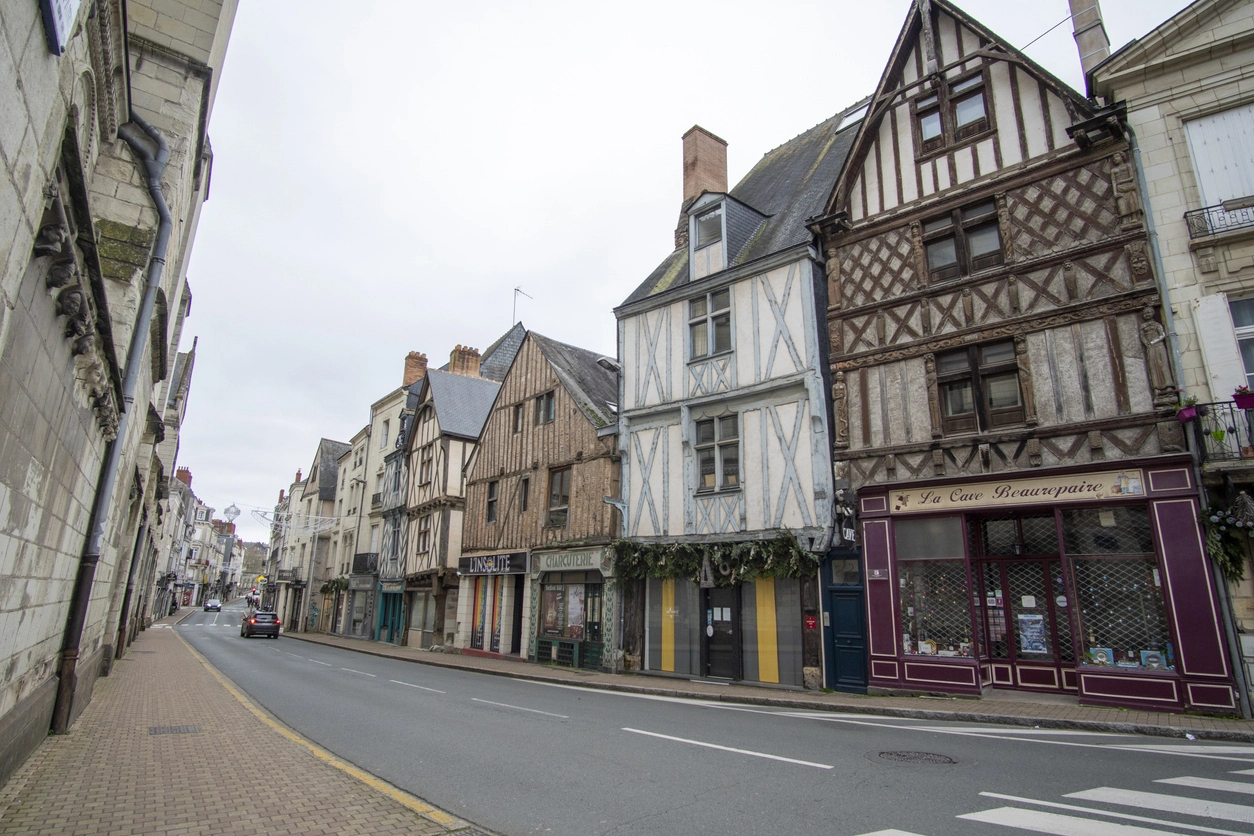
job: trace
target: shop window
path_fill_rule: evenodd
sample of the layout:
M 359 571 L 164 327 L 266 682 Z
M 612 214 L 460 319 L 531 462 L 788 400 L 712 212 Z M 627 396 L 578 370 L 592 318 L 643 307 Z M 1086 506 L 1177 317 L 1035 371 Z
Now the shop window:
M 969 657 L 975 655 L 972 633 L 962 522 L 960 516 L 915 520 L 899 520 L 894 523 L 894 537 L 896 546 L 903 650 L 905 654 L 949 657 Z
M 691 358 L 696 359 L 731 350 L 730 290 L 725 288 L 689 301 L 689 329 Z
M 538 396 L 535 400 L 535 424 L 540 425 L 549 423 L 555 420 L 555 392 L 551 391 Z
M 977 204 L 955 209 L 944 215 L 932 218 L 922 223 L 922 233 L 927 260 L 930 282 L 940 282 L 968 275 L 1004 262 L 996 204 L 992 199 Z
M 1024 411 L 1019 382 L 1017 361 L 1013 340 L 997 343 L 974 346 L 936 356 L 938 396 L 941 408 L 943 428 L 946 433 L 978 432 L 1024 423 Z
M 982 72 L 943 85 L 915 99 L 913 103 L 918 145 L 921 154 L 927 154 L 985 131 L 990 127 L 985 94 L 985 80 Z
M 512 416 L 512 428 L 514 433 L 521 433 L 523 426 L 523 414 L 524 410 L 522 404 L 518 404 L 513 407 Z
M 551 470 L 549 476 L 549 490 L 547 524 L 552 527 L 563 527 L 567 525 L 571 484 L 571 467 L 564 467 Z
M 1138 555 L 1153 553 L 1152 533 L 1147 509 L 1143 506 L 1124 506 L 1121 507 L 1074 509 L 1062 511 L 1064 544 L 1067 554 L 1072 557 L 1080 555 Z
M 603 583 L 595 573 L 549 573 L 541 587 L 541 616 L 540 633 L 545 636 L 596 642 L 602 641 L 603 629 Z
M 699 469 L 698 491 L 712 491 L 738 488 L 740 484 L 739 475 L 739 447 L 738 416 L 732 415 L 713 419 L 700 420 L 695 423 L 695 446 Z
M 1058 555 L 1059 547 L 1055 517 L 1050 513 L 1045 515 L 1027 516 L 1012 515 L 999 518 L 974 518 L 969 521 L 969 527 L 972 537 L 972 552 L 987 556 Z
M 524 477 L 520 480 L 519 489 L 519 512 L 527 512 L 529 505 L 529 493 L 530 477 Z

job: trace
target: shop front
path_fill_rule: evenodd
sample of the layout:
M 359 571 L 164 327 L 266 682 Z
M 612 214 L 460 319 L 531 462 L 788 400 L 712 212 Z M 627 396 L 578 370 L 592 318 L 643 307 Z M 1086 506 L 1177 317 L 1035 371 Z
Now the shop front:
M 458 646 L 468 653 L 490 655 L 520 655 L 522 651 L 522 622 L 527 564 L 527 552 L 501 553 L 459 558 L 458 574 L 460 578 Z
M 611 668 L 613 661 L 613 631 L 615 604 L 613 585 L 605 581 L 612 576 L 612 552 L 604 547 L 533 553 L 531 561 L 533 592 L 531 596 L 530 623 L 534 625 L 533 644 L 530 654 L 535 661 L 588 669 Z
M 373 574 L 354 574 L 349 576 L 348 616 L 345 622 L 345 635 L 360 638 L 370 638 L 374 619 L 377 576 Z
M 1100 469 L 1064 468 L 1031 476 L 916 482 L 899 489 L 863 489 L 858 496 L 862 524 L 871 688 L 979 694 L 987 687 L 1077 695 L 1081 703 L 1168 710 L 1236 711 L 1233 680 L 1211 563 L 1206 556 L 1199 522 L 1198 492 L 1189 457 L 1163 457 Z
M 378 619 L 375 631 L 375 641 L 399 645 L 404 644 L 406 614 L 404 604 L 404 587 L 405 583 L 403 579 L 389 579 L 379 581 L 378 592 L 379 592 Z
M 436 570 L 428 570 L 424 572 L 412 574 L 405 579 L 406 606 L 409 614 L 407 643 L 411 646 L 427 648 L 441 643 L 436 628 L 437 600 L 435 595 L 436 577 Z

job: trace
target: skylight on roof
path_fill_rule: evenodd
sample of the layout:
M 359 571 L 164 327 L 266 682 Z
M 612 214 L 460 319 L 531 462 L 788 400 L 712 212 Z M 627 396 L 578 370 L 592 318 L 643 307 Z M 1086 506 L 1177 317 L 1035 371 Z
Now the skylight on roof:
M 837 126 L 837 132 L 862 120 L 867 114 L 869 107 L 869 103 L 846 115 Z

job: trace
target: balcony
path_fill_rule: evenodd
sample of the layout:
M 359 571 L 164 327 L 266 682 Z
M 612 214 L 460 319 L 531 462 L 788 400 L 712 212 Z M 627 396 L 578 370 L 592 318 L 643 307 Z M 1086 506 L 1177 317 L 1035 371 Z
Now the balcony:
M 1188 423 L 1186 430 L 1199 454 L 1199 460 L 1204 464 L 1245 460 L 1254 466 L 1254 409 L 1239 409 L 1233 401 L 1197 404 L 1197 417 Z
M 280 569 L 277 573 L 277 582 L 293 582 L 296 578 L 296 569 Z
M 375 574 L 378 570 L 378 552 L 370 553 L 358 553 L 354 555 L 352 563 L 352 574 Z
M 376 508 L 380 507 L 382 503 L 382 492 L 372 494 L 371 500 L 371 507 Z
M 1238 200 L 1228 201 L 1221 204 L 1187 212 L 1184 215 L 1189 232 L 1190 239 L 1202 238 L 1240 229 L 1254 228 L 1254 198 L 1243 198 Z

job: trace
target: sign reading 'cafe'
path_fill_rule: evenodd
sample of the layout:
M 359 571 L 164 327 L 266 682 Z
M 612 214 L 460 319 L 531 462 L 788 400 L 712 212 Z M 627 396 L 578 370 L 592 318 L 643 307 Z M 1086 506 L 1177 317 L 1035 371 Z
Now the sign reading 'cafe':
M 932 512 L 1014 505 L 1048 504 L 1129 498 L 1144 496 L 1144 479 L 1140 469 L 1118 472 L 962 484 L 894 491 L 890 494 L 892 513 Z

